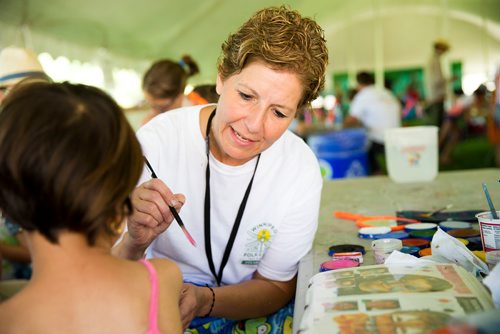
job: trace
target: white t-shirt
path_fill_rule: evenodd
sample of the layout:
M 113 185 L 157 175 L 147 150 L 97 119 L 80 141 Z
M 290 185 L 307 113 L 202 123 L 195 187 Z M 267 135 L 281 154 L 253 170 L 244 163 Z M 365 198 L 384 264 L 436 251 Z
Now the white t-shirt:
M 304 141 L 287 130 L 272 146 L 262 153 L 248 200 L 229 260 L 223 272 L 222 284 L 234 284 L 250 279 L 256 269 L 263 276 L 274 280 L 287 281 L 296 274 L 299 260 L 311 249 L 317 226 L 322 180 L 317 159 Z M 199 284 L 213 284 L 215 280 L 209 268 L 205 251 L 204 232 L 204 210 L 206 158 L 206 143 L 201 133 L 199 123 L 199 113 L 202 106 L 194 106 L 175 110 L 159 115 L 140 129 L 137 134 L 145 155 L 158 176 L 175 193 L 183 193 L 186 197 L 186 201 L 180 213 L 183 222 L 197 243 L 197 247 L 193 247 L 175 222 L 151 244 L 147 256 L 168 258 L 177 262 L 183 272 L 184 280 Z M 218 272 L 224 251 L 239 208 L 257 162 L 255 158 L 240 166 L 231 166 L 223 164 L 210 155 L 211 233 L 211 247 L 215 267 Z M 145 167 L 141 182 L 151 178 Z
M 372 141 L 383 144 L 385 140 L 384 137 L 384 130 L 401 126 L 401 105 L 391 92 L 384 88 L 380 88 L 372 85 L 364 88 L 355 95 L 350 107 L 349 114 L 359 120 L 367 130 L 369 139 Z

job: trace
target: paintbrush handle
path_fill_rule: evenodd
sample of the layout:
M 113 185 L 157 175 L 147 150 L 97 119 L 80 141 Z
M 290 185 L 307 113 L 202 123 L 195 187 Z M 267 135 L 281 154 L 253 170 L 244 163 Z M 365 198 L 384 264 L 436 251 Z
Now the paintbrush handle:
M 169 208 L 171 212 L 174 217 L 174 218 L 181 227 L 184 227 L 184 224 L 181 219 L 176 210 L 173 206 L 169 206 Z
M 492 201 L 487 187 L 485 183 L 483 183 L 482 186 L 483 186 L 483 190 L 485 194 L 493 219 L 499 219 L 495 208 Z
M 191 244 L 196 247 L 196 243 L 185 227 L 183 222 L 179 215 L 174 207 L 169 205 L 169 208 L 171 212 L 174 217 L 174 219 L 178 224 L 188 239 Z M 145 156 L 144 155 L 144 160 L 148 169 L 149 169 L 152 178 L 157 178 L 157 176 L 149 162 Z

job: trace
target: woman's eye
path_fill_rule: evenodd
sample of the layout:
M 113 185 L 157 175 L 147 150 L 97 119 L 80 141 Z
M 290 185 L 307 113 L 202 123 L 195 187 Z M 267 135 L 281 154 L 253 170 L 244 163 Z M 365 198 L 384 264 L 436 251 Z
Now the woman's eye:
M 283 113 L 278 110 L 275 110 L 275 113 L 278 118 L 286 118 L 287 116 Z
M 242 99 L 247 100 L 251 100 L 252 96 L 244 93 L 243 92 L 239 92 L 239 96 L 240 95 Z

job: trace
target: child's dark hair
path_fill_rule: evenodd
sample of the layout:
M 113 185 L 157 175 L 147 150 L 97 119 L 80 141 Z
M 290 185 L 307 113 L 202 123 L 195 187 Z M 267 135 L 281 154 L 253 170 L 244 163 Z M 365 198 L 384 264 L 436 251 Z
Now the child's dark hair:
M 119 106 L 105 93 L 94 87 L 64 83 L 53 83 L 36 82 L 23 85 L 11 92 L 0 108 L 0 208 L 5 215 L 28 231 L 38 231 L 52 243 L 58 243 L 58 232 L 65 230 L 84 234 L 89 244 L 93 245 L 102 231 L 115 236 L 117 228 L 131 210 L 129 195 L 136 185 L 143 166 L 141 149 L 133 131 Z

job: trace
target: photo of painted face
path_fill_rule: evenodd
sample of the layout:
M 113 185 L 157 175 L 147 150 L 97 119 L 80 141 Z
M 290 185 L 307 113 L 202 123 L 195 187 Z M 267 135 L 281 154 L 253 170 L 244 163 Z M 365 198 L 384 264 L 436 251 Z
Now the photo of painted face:
M 384 293 L 400 292 L 407 293 L 419 292 L 442 291 L 453 288 L 452 284 L 447 281 L 440 278 L 418 275 L 384 275 L 362 278 L 364 277 L 357 278 L 354 283 L 352 278 L 344 281 L 338 280 L 337 285 L 339 288 L 338 294 L 341 296 L 357 294 Z
M 325 303 L 323 304 L 325 312 L 346 311 L 357 311 L 359 310 L 358 303 L 357 301 L 338 301 L 340 302 L 330 303 Z
M 446 325 L 452 317 L 448 313 L 426 310 L 410 310 L 408 311 L 399 311 L 370 316 L 364 313 L 348 314 L 336 316 L 332 318 L 338 325 L 341 334 L 350 334 L 354 333 L 359 334 L 420 334 L 433 333 L 433 331 Z
M 363 300 L 363 302 L 367 311 L 375 310 L 390 309 L 399 309 L 400 305 L 399 300 L 395 299 L 375 299 L 371 300 Z

